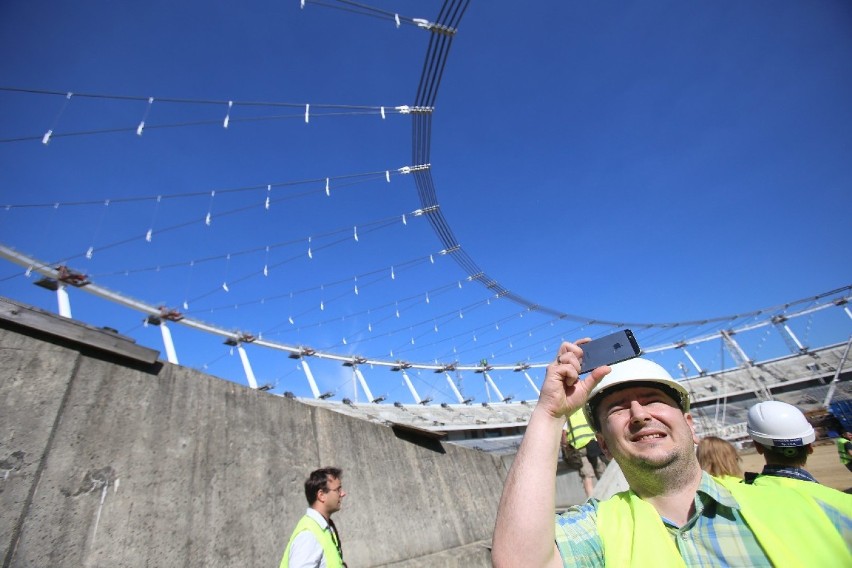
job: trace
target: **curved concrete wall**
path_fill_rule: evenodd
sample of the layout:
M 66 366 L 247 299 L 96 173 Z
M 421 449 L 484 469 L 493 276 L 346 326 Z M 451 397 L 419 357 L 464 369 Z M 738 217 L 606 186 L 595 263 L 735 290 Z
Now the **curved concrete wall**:
M 302 484 L 308 471 L 328 464 L 344 468 L 345 507 L 334 517 L 342 536 L 345 557 L 350 566 L 490 566 L 488 545 L 506 468 L 498 457 L 448 444 L 400 438 L 389 428 L 254 390 L 173 365 L 124 362 L 117 356 L 5 323 L 0 332 L 0 539 L 4 566 L 277 566 L 294 524 L 306 508 Z

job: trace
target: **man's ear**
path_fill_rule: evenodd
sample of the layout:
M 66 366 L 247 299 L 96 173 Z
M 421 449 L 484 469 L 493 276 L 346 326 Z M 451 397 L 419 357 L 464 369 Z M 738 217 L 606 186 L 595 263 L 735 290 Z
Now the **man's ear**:
M 814 451 L 813 444 L 808 444 L 807 447 L 807 451 L 808 455 L 814 454 L 813 453 Z
M 763 455 L 765 451 L 765 447 L 760 444 L 756 443 L 755 442 L 754 447 L 755 449 L 759 455 Z
M 612 456 L 608 449 L 607 445 L 601 433 L 595 433 L 596 439 L 603 453 L 606 458 L 611 460 Z
M 692 433 L 692 437 L 694 444 L 699 444 L 700 440 L 698 438 L 696 434 L 694 422 L 692 415 L 689 412 L 684 415 L 687 423 Z

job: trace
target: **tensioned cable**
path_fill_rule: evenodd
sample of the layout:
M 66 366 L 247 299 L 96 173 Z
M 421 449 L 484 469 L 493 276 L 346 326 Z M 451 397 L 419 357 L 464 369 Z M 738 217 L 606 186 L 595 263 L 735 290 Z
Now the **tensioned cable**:
M 237 278 L 228 280 L 228 285 L 242 282 L 252 278 L 259 277 L 262 271 L 256 270 Z M 278 262 L 269 265 L 269 268 L 276 268 L 293 261 L 304 258 L 304 253 L 300 253 Z M 221 286 L 217 286 L 209 291 L 191 299 L 187 300 L 187 303 L 193 303 L 219 292 Z M 337 240 L 317 248 L 314 250 L 321 250 L 329 248 L 345 242 L 350 242 L 350 237 Z M 381 225 L 370 230 L 376 230 L 390 226 L 390 224 Z M 416 262 L 429 258 L 424 256 L 422 259 L 417 259 Z M 322 285 L 316 288 L 321 289 Z M 408 261 L 409 264 L 414 261 Z M 396 223 L 395 217 L 393 222 Z
M 86 252 L 64 257 L 44 266 L 65 264 L 73 260 L 88 256 L 96 251 L 108 250 L 136 242 L 142 237 L 138 235 L 95 247 Z M 157 229 L 156 234 L 160 234 L 196 225 L 200 222 L 199 217 L 191 220 Z M 258 204 L 252 204 L 216 213 L 217 218 L 226 217 L 257 208 Z M 278 198 L 270 202 L 275 203 L 286 200 L 292 199 L 321 191 L 322 190 L 313 190 L 296 195 L 291 195 Z M 430 216 L 432 211 L 417 210 L 408 214 L 414 217 L 425 215 Z M 343 187 L 364 182 L 354 182 L 350 184 L 339 185 L 335 187 Z M 96 202 L 100 205 L 109 204 L 110 200 Z M 405 215 L 392 217 L 395 220 L 404 219 Z M 197 195 L 211 195 L 215 191 L 203 193 Z M 15 276 L 11 276 L 0 280 L 1 282 Z M 132 202 L 139 200 L 131 198 Z M 234 191 L 245 191 L 242 189 Z M 325 178 L 327 182 L 329 178 Z
M 436 215 L 430 215 L 430 221 L 442 240 L 446 239 L 447 250 L 453 249 L 452 256 L 468 272 L 469 278 L 477 280 L 491 290 L 534 311 L 556 316 L 560 319 L 571 319 L 591 324 L 642 327 L 651 327 L 668 328 L 691 325 L 705 325 L 711 322 L 727 321 L 734 317 L 747 317 L 749 314 L 708 319 L 690 322 L 680 322 L 661 324 L 618 323 L 572 315 L 534 304 L 504 289 L 476 266 L 475 262 L 462 250 L 452 237 L 452 233 L 438 206 L 431 175 L 427 171 L 415 174 L 415 179 L 423 178 L 422 190 L 418 182 L 418 190 L 426 200 L 422 202 L 435 211 Z M 432 104 L 437 93 L 435 88 L 439 83 L 440 75 L 443 71 L 448 53 L 448 46 L 443 45 L 447 41 L 445 36 L 436 32 L 432 36 L 443 40 L 436 42 L 435 56 L 442 60 L 440 65 L 434 63 L 430 67 L 431 80 L 427 82 L 424 94 Z M 431 135 L 431 114 L 414 114 L 413 121 L 416 125 L 417 140 L 426 143 L 421 146 L 415 146 L 415 150 L 427 159 L 423 161 L 415 160 L 415 163 L 428 163 L 429 152 L 428 146 Z M 465 11 L 459 8 L 467 3 L 453 2 L 453 16 L 458 20 Z M 849 290 L 852 286 L 815 296 L 814 300 L 841 291 Z M 440 20 L 450 17 L 448 7 L 451 3 L 445 3 Z M 750 312 L 756 317 L 765 311 Z M 798 304 L 794 302 L 784 306 L 788 307 Z M 432 219 L 439 216 L 440 222 Z
M 161 309 L 134 300 L 90 283 L 82 289 L 97 295 L 109 298 L 122 304 L 149 314 L 157 314 Z M 7 259 L 28 268 L 27 273 L 34 270 L 53 278 L 59 277 L 55 270 L 35 267 L 45 265 L 39 261 L 20 254 L 0 244 L 0 252 Z M 259 344 L 288 352 L 313 355 L 319 358 L 335 360 L 349 360 L 352 359 L 335 353 L 312 351 L 306 354 L 304 347 L 257 340 Z M 825 297 L 843 292 L 848 292 L 852 287 L 851 285 L 794 302 L 790 302 L 779 307 L 753 311 L 752 314 L 762 314 L 773 309 L 788 309 L 805 302 L 815 302 Z M 179 321 L 186 325 L 225 337 L 240 340 L 239 335 L 234 332 L 185 318 Z M 649 352 L 657 352 L 681 347 L 685 344 L 696 344 L 719 337 L 719 332 L 711 336 L 696 338 L 670 345 L 662 345 L 645 350 Z M 828 304 L 823 303 L 815 307 L 794 312 L 785 312 L 788 317 L 798 317 L 814 311 L 826 308 Z M 750 326 L 729 330 L 731 334 L 745 332 L 771 323 L 769 318 Z M 381 359 L 370 359 L 367 363 L 385 366 L 392 366 L 400 363 Z M 833 305 L 843 306 L 852 298 L 846 296 L 834 299 Z M 430 364 L 411 364 L 417 368 L 432 369 L 440 368 Z M 479 369 L 482 365 L 461 365 L 458 369 Z M 514 369 L 518 366 L 494 365 L 494 368 Z M 533 367 L 544 367 L 548 362 L 530 364 Z
M 218 194 L 226 194 L 265 190 L 311 184 L 363 178 L 369 178 L 361 182 L 353 182 L 336 187 L 347 187 L 356 183 L 364 183 L 376 179 L 387 178 L 394 176 L 405 175 L 404 168 L 394 168 L 394 169 L 316 178 L 239 187 L 177 193 L 130 197 L 111 198 L 95 200 L 42 203 L 16 204 L 10 204 L 0 205 L 1 208 L 6 210 L 28 208 L 49 208 L 103 205 L 107 201 L 113 204 L 197 197 L 208 197 L 213 190 Z M 279 197 L 269 203 L 275 203 L 288 197 Z M 297 194 L 297 198 L 308 194 L 307 193 Z M 313 189 L 310 193 L 317 193 Z
M 305 236 L 285 241 L 202 258 L 131 269 L 120 269 L 109 272 L 93 273 L 87 275 L 96 278 L 111 276 L 121 276 L 166 270 L 191 266 L 197 266 L 205 263 L 219 261 L 229 258 L 252 255 L 261 252 L 269 252 L 275 249 L 291 246 L 302 245 L 308 240 Z M 373 231 L 391 226 L 399 223 L 400 215 L 366 222 L 359 225 L 361 234 L 368 234 Z M 313 241 L 342 234 L 352 235 L 352 225 L 336 229 L 310 236 Z M 321 250 L 337 243 L 349 241 L 352 237 L 347 235 L 347 238 L 334 241 L 334 242 L 316 247 L 312 250 Z M 280 262 L 268 266 L 271 268 L 284 263 Z M 297 258 L 303 257 L 305 252 L 301 251 Z
M 423 291 L 394 301 L 388 302 L 384 304 L 348 314 L 348 318 L 355 318 L 375 313 L 380 313 L 386 309 L 392 308 L 396 306 L 401 306 L 405 309 L 416 302 L 422 302 L 424 297 Z M 454 281 L 426 291 L 426 294 L 436 297 L 450 289 L 455 289 L 458 283 Z M 296 330 L 302 330 L 314 327 L 320 327 L 334 321 L 339 321 L 341 317 L 333 317 L 335 318 L 315 322 L 310 324 L 298 326 Z M 278 333 L 277 330 L 286 324 L 282 322 L 262 332 L 268 334 L 273 332 Z M 285 297 L 289 297 L 289 294 L 281 294 L 283 295 L 273 297 L 273 299 L 280 299 Z
M 431 317 L 406 325 L 403 327 L 381 333 L 372 334 L 366 339 L 360 342 L 367 343 L 372 340 L 401 334 L 407 329 L 412 329 L 423 326 L 431 326 L 435 318 Z M 440 315 L 437 317 L 445 317 L 449 316 L 453 319 L 457 318 L 459 312 L 469 313 L 478 308 L 486 305 L 486 300 L 481 300 L 467 304 L 460 308 L 455 308 Z M 359 332 L 363 332 L 367 330 L 359 330 Z
M 119 133 L 138 133 L 138 125 L 90 130 L 66 132 L 52 132 L 50 138 L 51 139 L 81 136 L 90 136 Z M 154 130 L 172 128 L 183 128 L 201 126 L 220 125 L 222 121 L 218 119 L 210 119 L 164 124 L 151 124 L 145 126 L 145 130 Z M 257 122 L 294 119 L 303 119 L 304 114 L 296 115 L 274 115 L 258 117 L 239 117 L 230 119 L 230 123 L 246 122 Z M 367 112 L 329 113 L 315 113 L 312 117 L 329 117 L 352 116 L 379 115 L 379 111 L 371 111 Z M 0 143 L 10 143 L 43 140 L 45 135 L 32 135 L 20 137 L 0 139 Z
M 385 10 L 350 0 L 302 0 L 301 7 L 304 8 L 306 4 L 311 4 L 323 7 L 394 22 L 398 28 L 403 24 L 415 26 L 426 29 L 431 29 L 435 24 L 423 18 L 414 18 L 403 16 L 397 13 Z M 453 30 L 444 30 L 445 34 Z
M 227 129 L 230 123 L 270 121 L 292 119 L 303 119 L 307 122 L 313 117 L 368 116 L 379 116 L 383 119 L 389 114 L 408 114 L 412 111 L 408 105 L 379 106 L 307 103 L 207 100 L 202 99 L 164 98 L 86 93 L 79 93 L 9 87 L 0 87 L 0 92 L 5 92 L 62 96 L 64 100 L 58 116 L 54 119 L 52 128 L 45 134 L 0 139 L 0 143 L 8 143 L 41 140 L 45 145 L 54 138 L 95 135 L 125 132 L 133 132 L 141 136 L 144 130 L 151 129 L 178 128 L 211 125 L 220 125 Z M 119 101 L 148 102 L 144 119 L 138 125 L 68 132 L 56 132 L 58 120 L 70 102 L 74 97 Z M 164 124 L 145 124 L 151 107 L 155 102 L 168 104 L 221 106 L 227 110 L 223 118 L 190 121 Z M 297 108 L 305 110 L 297 114 L 239 117 L 231 115 L 233 109 L 239 107 L 256 107 Z
M 150 101 L 182 104 L 227 106 L 255 106 L 304 108 L 307 103 L 299 103 L 275 101 L 247 101 L 212 99 L 197 99 L 162 97 L 153 97 L 134 95 L 117 95 L 32 89 L 0 86 L 0 92 L 16 92 L 20 93 L 53 95 L 65 97 L 70 99 L 74 97 L 81 98 L 104 99 L 120 101 L 131 101 L 146 102 Z M 390 106 L 323 104 L 311 104 L 311 109 L 317 108 L 328 109 L 354 109 L 378 111 L 385 108 L 386 112 L 391 112 L 398 107 Z
M 489 277 L 463 249 L 453 236 L 452 231 L 438 204 L 430 169 L 413 173 L 422 207 L 436 207 L 434 214 L 429 217 L 430 224 L 446 249 L 454 251 L 451 256 L 469 276 L 498 295 L 534 311 L 566 320 L 618 327 L 651 328 L 665 328 L 688 327 L 732 320 L 752 313 L 680 322 L 625 322 L 595 318 L 569 313 L 533 302 L 506 289 L 495 280 Z M 441 76 L 444 71 L 453 35 L 432 33 L 414 105 L 434 108 Z M 431 135 L 431 122 L 433 113 L 412 115 L 413 160 L 418 163 L 430 163 L 429 142 Z M 444 3 L 437 22 L 456 30 L 469 2 L 462 0 Z

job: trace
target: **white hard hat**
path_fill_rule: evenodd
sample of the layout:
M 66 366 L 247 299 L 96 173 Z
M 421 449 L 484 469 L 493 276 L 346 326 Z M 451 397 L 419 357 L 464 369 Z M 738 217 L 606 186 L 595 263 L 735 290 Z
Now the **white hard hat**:
M 747 423 L 747 432 L 755 442 L 768 447 L 800 447 L 812 443 L 815 439 L 815 431 L 802 412 L 794 406 L 780 401 L 765 401 L 754 405 L 748 410 Z
M 602 398 L 614 387 L 628 383 L 633 383 L 638 386 L 643 383 L 651 383 L 655 386 L 662 387 L 675 401 L 684 413 L 689 411 L 690 404 L 688 391 L 677 381 L 660 365 L 648 359 L 637 357 L 623 362 L 611 365 L 611 372 L 600 381 L 591 391 L 584 409 L 588 423 L 596 430 L 601 430 L 595 415 L 595 408 Z

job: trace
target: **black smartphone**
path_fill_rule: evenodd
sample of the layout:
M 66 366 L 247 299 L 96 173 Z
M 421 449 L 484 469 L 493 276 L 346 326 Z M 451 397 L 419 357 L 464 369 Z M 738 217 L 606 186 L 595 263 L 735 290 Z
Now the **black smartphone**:
M 627 329 L 591 341 L 580 346 L 583 351 L 580 374 L 585 374 L 600 366 L 618 363 L 638 356 L 641 351 L 631 330 Z

